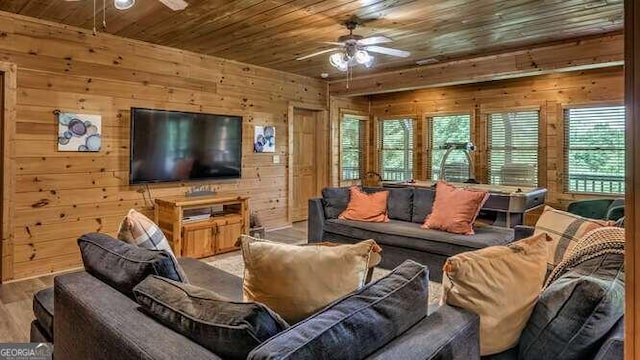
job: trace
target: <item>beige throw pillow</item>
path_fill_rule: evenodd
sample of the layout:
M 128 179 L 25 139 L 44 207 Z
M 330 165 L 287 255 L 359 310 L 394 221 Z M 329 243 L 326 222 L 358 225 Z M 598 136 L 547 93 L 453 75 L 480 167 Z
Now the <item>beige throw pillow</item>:
M 504 351 L 516 345 L 534 307 L 544 282 L 546 271 L 547 248 L 549 239 L 546 234 L 539 234 L 516 242 L 506 246 L 494 246 L 475 251 L 462 253 L 449 258 L 444 265 L 443 288 L 443 302 L 469 310 L 480 316 L 480 341 L 481 355 L 489 355 Z
M 290 324 L 298 322 L 313 314 L 335 300 L 364 286 L 372 253 L 377 244 L 372 240 L 367 240 L 351 245 L 330 246 L 316 245 L 298 246 L 272 242 L 243 235 L 241 239 L 241 246 L 245 267 L 243 283 L 244 300 L 263 303 L 276 312 Z

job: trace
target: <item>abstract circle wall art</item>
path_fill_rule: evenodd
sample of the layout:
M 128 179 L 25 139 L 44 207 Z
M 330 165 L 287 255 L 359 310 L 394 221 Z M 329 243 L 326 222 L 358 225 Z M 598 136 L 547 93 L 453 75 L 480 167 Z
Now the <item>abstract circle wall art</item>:
M 97 152 L 101 150 L 101 115 L 83 114 L 64 112 L 58 112 L 58 151 L 89 152 Z
M 255 126 L 254 131 L 254 152 L 263 153 L 271 153 L 275 152 L 275 126 Z

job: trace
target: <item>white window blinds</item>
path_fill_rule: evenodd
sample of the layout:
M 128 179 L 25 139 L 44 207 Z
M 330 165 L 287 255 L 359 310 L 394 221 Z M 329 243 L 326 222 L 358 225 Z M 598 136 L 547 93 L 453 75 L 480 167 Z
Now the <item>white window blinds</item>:
M 457 142 L 458 143 L 470 141 L 471 118 L 469 114 L 461 115 L 433 116 L 428 119 L 429 122 L 427 138 L 429 139 L 427 152 L 430 153 L 431 170 L 430 168 L 431 179 L 436 180 L 440 179 L 440 173 L 442 165 L 442 160 L 446 150 L 441 148 L 447 143 Z M 457 181 L 465 181 L 470 178 L 468 159 L 462 150 L 454 150 L 450 154 L 445 165 L 448 180 Z
M 341 121 L 340 133 L 341 139 L 341 172 L 342 180 L 357 180 L 362 178 L 362 174 L 364 167 L 363 162 L 365 139 L 365 130 L 366 122 L 362 120 L 345 115 Z
M 489 183 L 494 184 L 524 186 L 537 186 L 539 125 L 539 111 L 521 111 L 517 112 L 491 113 L 488 117 L 488 161 Z
M 564 113 L 565 131 L 565 168 L 566 172 L 565 187 L 569 192 L 602 193 L 620 194 L 625 192 L 625 110 L 624 106 L 610 106 L 606 107 L 597 107 L 566 109 Z
M 380 174 L 383 180 L 392 181 L 405 181 L 413 178 L 413 163 L 414 129 L 413 119 L 404 119 L 382 120 L 379 123 L 378 141 Z

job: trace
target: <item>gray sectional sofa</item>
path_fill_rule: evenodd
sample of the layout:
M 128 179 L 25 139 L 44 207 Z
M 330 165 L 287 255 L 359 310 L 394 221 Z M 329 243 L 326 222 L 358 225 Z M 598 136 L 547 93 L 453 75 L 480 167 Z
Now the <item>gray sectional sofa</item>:
M 475 250 L 489 246 L 508 244 L 514 240 L 514 229 L 488 225 L 474 226 L 475 235 L 461 235 L 435 230 L 421 228 L 426 216 L 430 214 L 435 196 L 435 190 L 430 188 L 365 188 L 364 191 L 375 191 L 386 190 L 390 192 L 388 200 L 388 214 L 390 221 L 386 223 L 375 223 L 338 219 L 339 214 L 345 209 L 349 200 L 349 187 L 341 188 L 326 188 L 322 190 L 323 198 L 309 199 L 308 237 L 310 243 L 314 242 L 331 241 L 343 243 L 353 243 L 367 239 L 373 239 L 383 248 L 383 256 L 380 266 L 387 269 L 392 269 L 408 258 L 429 266 L 432 281 L 442 282 L 442 267 L 447 258 L 462 252 Z

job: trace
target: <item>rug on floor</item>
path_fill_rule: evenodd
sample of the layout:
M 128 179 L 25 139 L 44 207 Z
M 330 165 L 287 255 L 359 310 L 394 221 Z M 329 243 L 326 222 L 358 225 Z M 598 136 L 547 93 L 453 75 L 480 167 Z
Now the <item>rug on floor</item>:
M 203 260 L 210 265 L 239 277 L 243 277 L 244 265 L 242 260 L 241 253 L 239 251 L 231 253 L 223 254 L 205 259 Z M 430 280 L 429 285 L 429 303 L 439 302 L 442 292 L 442 288 L 441 284 Z M 373 280 L 376 280 L 388 274 L 390 270 L 379 268 L 374 268 Z

